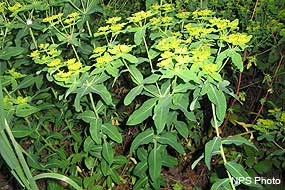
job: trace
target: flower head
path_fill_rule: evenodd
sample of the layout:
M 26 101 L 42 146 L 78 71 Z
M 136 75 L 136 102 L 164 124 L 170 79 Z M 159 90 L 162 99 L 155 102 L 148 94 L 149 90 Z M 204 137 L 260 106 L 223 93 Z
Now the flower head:
M 252 37 L 251 35 L 248 35 L 240 33 L 235 33 L 237 34 L 231 34 L 227 36 L 222 36 L 221 39 L 225 41 L 234 45 L 244 45 L 249 42 Z
M 115 24 L 121 20 L 123 18 L 119 17 L 111 17 L 113 18 L 109 18 L 106 22 L 106 23 L 111 24 Z
M 15 12 L 21 8 L 23 6 L 18 2 L 16 2 L 12 7 L 8 7 L 8 10 L 12 11 L 10 12 Z

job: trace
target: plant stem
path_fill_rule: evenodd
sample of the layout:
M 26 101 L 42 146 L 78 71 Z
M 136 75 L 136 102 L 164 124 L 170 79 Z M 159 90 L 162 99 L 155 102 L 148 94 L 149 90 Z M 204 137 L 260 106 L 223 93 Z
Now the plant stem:
M 31 28 L 29 28 L 29 31 L 32 38 L 32 40 L 34 44 L 36 49 L 38 48 L 37 44 L 37 40 L 36 42 L 33 32 Z
M 213 117 L 214 121 L 214 125 L 216 132 L 217 137 L 220 137 L 218 126 L 217 121 L 215 110 L 215 105 L 212 103 L 211 102 L 212 108 Z M 220 146 L 220 152 L 224 162 L 225 165 L 227 162 L 226 158 L 222 144 Z M 235 190 L 235 185 L 234 187 L 233 180 L 231 174 L 227 171 L 226 170 L 229 179 L 230 179 L 231 186 L 233 190 Z
M 151 72 L 154 73 L 153 65 L 152 64 L 152 60 L 151 60 L 148 48 L 145 37 L 143 37 L 143 39 L 146 50 L 150 65 L 151 69 Z
M 99 114 L 98 116 L 97 110 L 95 106 L 95 104 L 93 98 L 92 93 L 89 93 L 89 97 L 91 101 L 91 104 L 95 114 L 96 118 L 99 119 Z

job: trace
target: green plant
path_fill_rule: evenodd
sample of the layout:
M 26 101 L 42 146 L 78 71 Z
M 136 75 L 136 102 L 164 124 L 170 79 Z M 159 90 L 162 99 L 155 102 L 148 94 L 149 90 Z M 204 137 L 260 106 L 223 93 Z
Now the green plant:
M 23 146 L 16 158 L 21 158 L 19 163 L 14 159 L 16 164 L 25 166 L 25 171 L 19 169 L 15 175 L 23 186 L 29 189 L 26 177 L 30 175 L 31 184 L 36 186 L 35 180 L 41 178 L 68 179 L 59 183 L 51 179 L 46 181 L 46 189 L 61 189 L 68 188 L 66 182 L 77 188 L 92 189 L 110 189 L 123 185 L 125 189 L 159 189 L 168 185 L 161 175 L 162 171 L 178 165 L 189 156 L 189 150 L 194 154 L 205 143 L 205 152 L 194 162 L 193 167 L 204 158 L 207 168 L 211 169 L 211 160 L 214 155 L 225 168 L 228 178 L 214 179 L 212 189 L 227 188 L 235 189 L 232 178 L 247 177 L 249 172 L 247 162 L 242 159 L 257 148 L 243 136 L 251 133 L 230 132 L 232 136 L 228 136 L 223 129 L 227 123 L 227 117 L 234 124 L 242 123 L 227 116 L 224 122 L 229 96 L 235 100 L 248 101 L 248 94 L 239 93 L 242 73 L 246 69 L 249 74 L 256 65 L 261 70 L 258 55 L 261 46 L 248 47 L 248 44 L 276 40 L 275 46 L 279 47 L 283 40 L 278 40 L 282 33 L 279 26 L 278 33 L 268 40 L 268 31 L 261 34 L 251 28 L 255 23 L 248 22 L 249 15 L 240 10 L 255 7 L 251 14 L 259 19 L 258 5 L 252 2 L 240 1 L 237 7 L 233 5 L 233 1 L 179 1 L 175 4 L 164 1 L 139 1 L 134 4 L 128 2 L 91 0 L 87 1 L 75 0 L 55 1 L 34 1 L 4 2 L 0 4 L 0 41 L 0 71 L 4 94 L 1 117 L 3 122 L 7 119 L 6 132 L 11 132 L 9 137 L 2 137 L 11 140 L 12 144 L 3 141 L 10 150 L 4 150 L 0 153 L 9 166 L 13 168 L 5 156 L 17 153 L 12 151 L 17 141 Z M 257 140 L 268 139 L 270 146 L 281 141 L 280 131 L 271 129 L 270 134 L 264 133 L 262 120 L 258 120 L 255 130 L 259 131 Z M 281 58 L 272 81 L 266 74 L 268 87 L 273 88 L 282 67 L 283 56 L 280 49 Z M 237 115 L 238 111 L 231 102 L 229 110 Z M 236 94 L 232 89 L 236 81 L 234 74 L 238 75 Z M 183 189 L 183 184 L 177 183 L 172 188 Z M 254 51 L 248 58 L 245 49 Z M 135 10 L 133 14 L 126 9 L 132 6 Z M 235 147 L 243 144 L 244 152 Z M 145 4 L 146 10 L 141 12 L 141 4 Z M 256 118 L 260 117 L 265 100 Z M 239 31 L 249 31 L 253 36 Z M 220 11 L 221 7 L 227 7 L 226 11 Z M 206 8 L 216 9 L 216 13 Z

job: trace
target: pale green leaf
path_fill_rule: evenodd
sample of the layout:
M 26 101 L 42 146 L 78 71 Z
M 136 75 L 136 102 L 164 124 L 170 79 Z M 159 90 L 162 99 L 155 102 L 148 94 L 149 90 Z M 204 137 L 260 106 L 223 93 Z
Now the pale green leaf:
M 131 145 L 130 152 L 133 153 L 139 146 L 144 144 L 148 144 L 152 142 L 154 137 L 153 138 L 154 133 L 152 129 L 147 129 L 147 130 L 138 134 L 133 141 Z
M 132 113 L 132 114 L 129 118 L 127 122 L 127 125 L 135 125 L 139 124 L 152 115 L 152 111 L 154 106 L 156 105 L 157 100 L 156 98 L 152 98 L 144 102 L 142 106 Z
M 221 143 L 221 138 L 219 137 L 214 137 L 213 139 L 206 143 L 205 148 L 205 163 L 209 170 L 210 170 L 210 166 L 211 158 L 213 154 L 213 152 L 218 151 L 220 149 Z

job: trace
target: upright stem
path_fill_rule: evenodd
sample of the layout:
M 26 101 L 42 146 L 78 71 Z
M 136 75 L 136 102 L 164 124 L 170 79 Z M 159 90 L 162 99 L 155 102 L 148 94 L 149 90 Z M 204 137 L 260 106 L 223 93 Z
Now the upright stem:
M 216 116 L 215 110 L 215 106 L 212 102 L 212 110 L 214 122 L 214 126 L 215 128 L 217 137 L 220 137 L 218 126 Z M 225 165 L 227 162 L 223 148 L 222 143 L 220 146 L 220 151 L 222 158 L 224 162 Z M 229 180 L 230 178 L 230 183 L 233 190 L 235 190 L 235 186 L 234 186 L 232 177 L 230 173 L 226 170 Z
M 90 101 L 91 99 L 91 104 L 95 114 L 96 118 L 99 118 L 99 116 L 97 112 L 97 110 L 95 106 L 95 104 L 93 98 L 92 93 L 89 93 Z
M 143 37 L 144 44 L 147 52 L 147 54 L 149 61 L 151 69 L 151 72 L 154 73 L 153 65 L 152 64 L 152 60 L 151 60 L 148 48 L 145 37 Z

